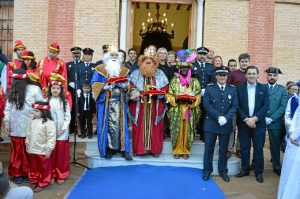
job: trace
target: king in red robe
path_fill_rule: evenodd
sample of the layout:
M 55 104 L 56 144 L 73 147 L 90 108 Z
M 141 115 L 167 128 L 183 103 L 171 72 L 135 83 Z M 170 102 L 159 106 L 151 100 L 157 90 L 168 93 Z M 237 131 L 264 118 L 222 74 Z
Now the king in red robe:
M 129 116 L 132 123 L 132 133 L 133 155 L 141 155 L 149 153 L 155 157 L 158 157 L 163 148 L 163 131 L 164 117 L 166 110 L 166 99 L 163 93 L 167 92 L 169 82 L 162 70 L 158 69 L 158 63 L 156 59 L 156 54 L 152 51 L 146 49 L 144 55 L 140 57 L 141 64 L 139 69 L 132 72 L 130 76 L 131 83 L 131 87 L 129 107 Z
M 60 48 L 57 42 L 53 42 L 48 48 L 49 49 L 48 53 L 48 56 L 43 59 L 38 63 L 38 67 L 40 71 L 40 74 L 41 84 L 44 96 L 48 96 L 47 95 L 48 84 L 50 80 L 50 73 L 56 73 L 62 75 L 65 79 L 67 82 L 67 70 L 66 65 L 64 61 L 58 57 L 59 51 L 60 53 Z M 71 108 L 72 106 L 72 98 L 66 86 L 65 89 L 66 98 L 68 101 Z

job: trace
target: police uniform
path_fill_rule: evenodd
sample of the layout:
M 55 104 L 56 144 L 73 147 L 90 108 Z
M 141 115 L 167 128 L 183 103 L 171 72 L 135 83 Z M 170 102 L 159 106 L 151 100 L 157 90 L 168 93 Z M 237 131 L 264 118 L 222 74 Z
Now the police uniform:
M 236 113 L 238 108 L 238 101 L 236 89 L 234 86 L 225 84 L 223 86 L 217 83 L 212 83 L 207 85 L 205 93 L 203 99 L 203 106 L 206 111 L 204 129 L 205 137 L 204 168 L 204 172 L 203 179 L 208 180 L 213 170 L 212 164 L 216 138 L 219 137 L 219 153 L 218 168 L 219 174 L 223 179 L 224 181 L 228 182 L 229 178 L 227 175 L 227 159 L 226 155 L 230 134 L 233 129 L 232 123 L 232 119 Z M 220 74 L 227 75 L 229 70 L 225 67 L 221 67 L 216 69 L 216 74 Z
M 266 119 L 270 142 L 270 149 L 272 160 L 273 170 L 276 174 L 280 176 L 281 171 L 280 158 L 281 133 L 284 128 L 284 116 L 287 103 L 288 99 L 288 95 L 286 90 L 284 86 L 283 86 L 276 83 L 272 85 L 271 84 L 267 84 L 269 88 L 269 99 L 270 101 L 269 108 Z M 265 72 L 269 74 L 269 73 L 274 74 L 282 74 L 281 70 L 277 68 L 273 67 L 269 67 Z
M 82 89 L 83 84 L 86 82 L 90 83 L 96 66 L 96 64 L 89 62 L 85 62 L 81 61 L 83 62 L 79 65 L 78 84 L 78 89 Z M 84 55 L 85 54 L 93 55 L 94 50 L 90 48 L 86 48 L 82 50 Z
M 66 62 L 68 81 L 68 90 L 71 94 L 72 96 L 72 100 L 75 104 L 76 98 L 75 100 L 76 96 L 75 83 L 76 83 L 75 78 L 75 72 L 76 66 L 78 71 L 79 65 L 83 63 L 80 59 L 78 61 L 74 59 L 74 60 L 67 63 Z M 70 134 L 74 132 L 76 129 L 75 123 L 76 117 L 75 110 L 74 106 L 72 106 L 71 115 L 71 119 L 69 127 L 69 130 Z M 81 53 L 82 49 L 79 47 L 74 47 L 69 50 L 73 53 L 71 54 L 76 54 Z
M 202 93 L 203 92 L 205 92 L 205 89 L 208 84 L 216 82 L 215 75 L 215 71 L 213 65 L 205 62 L 201 62 L 198 60 L 196 60 L 193 64 L 194 67 L 192 71 L 192 77 L 193 77 L 197 78 L 201 86 Z M 198 133 L 199 133 L 202 140 L 204 141 L 204 129 L 203 131 L 204 126 L 204 122 L 205 110 L 203 107 L 203 100 L 202 98 L 200 106 L 201 112 L 202 113 L 200 117 L 199 125 L 197 129 Z M 200 54 L 207 54 L 209 50 L 205 47 L 199 47 L 201 48 L 197 48 L 197 53 Z

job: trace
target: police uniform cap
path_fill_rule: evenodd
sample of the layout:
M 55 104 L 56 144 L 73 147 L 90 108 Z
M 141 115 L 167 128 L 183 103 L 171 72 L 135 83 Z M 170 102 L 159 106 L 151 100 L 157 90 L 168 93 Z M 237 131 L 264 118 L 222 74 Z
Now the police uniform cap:
M 74 54 L 76 54 L 80 53 L 82 49 L 79 47 L 73 47 L 69 50 Z
M 266 70 L 264 71 L 267 73 L 280 74 L 282 74 L 282 71 L 278 68 L 274 67 L 270 67 Z
M 197 48 L 197 53 L 200 54 L 207 54 L 209 51 L 209 49 L 205 47 L 201 47 Z
M 82 50 L 83 54 L 89 55 L 93 55 L 94 51 L 93 49 L 89 48 L 85 48 Z
M 220 66 L 222 67 L 216 67 L 215 72 L 216 75 L 219 74 L 227 75 L 229 72 L 228 68 L 224 66 Z

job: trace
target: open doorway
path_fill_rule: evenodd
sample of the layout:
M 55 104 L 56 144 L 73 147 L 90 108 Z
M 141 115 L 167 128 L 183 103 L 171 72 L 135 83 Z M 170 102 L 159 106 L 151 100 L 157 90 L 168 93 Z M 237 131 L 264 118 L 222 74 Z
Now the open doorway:
M 132 24 L 133 28 L 133 47 L 139 52 L 143 52 L 144 48 L 151 44 L 155 45 L 157 48 L 164 47 L 168 50 L 176 51 L 180 49 L 188 47 L 188 42 L 190 26 L 190 22 L 191 8 L 193 6 L 189 4 L 167 3 L 135 2 L 132 4 L 133 10 L 133 20 Z M 155 31 L 147 31 L 150 26 L 156 25 L 151 23 L 155 23 L 160 27 Z

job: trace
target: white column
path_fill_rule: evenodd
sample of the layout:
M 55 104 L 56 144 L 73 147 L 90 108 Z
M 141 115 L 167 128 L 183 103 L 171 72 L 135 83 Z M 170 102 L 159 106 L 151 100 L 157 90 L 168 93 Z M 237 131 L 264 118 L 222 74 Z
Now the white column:
M 203 4 L 204 0 L 198 0 L 197 3 L 197 25 L 196 42 L 196 48 L 200 47 L 202 46 L 203 26 Z
M 127 17 L 127 0 L 122 0 L 121 7 L 122 8 L 121 11 L 121 20 L 120 37 L 120 45 L 119 43 L 120 49 L 127 51 L 126 46 L 126 27 L 127 23 L 126 25 Z

